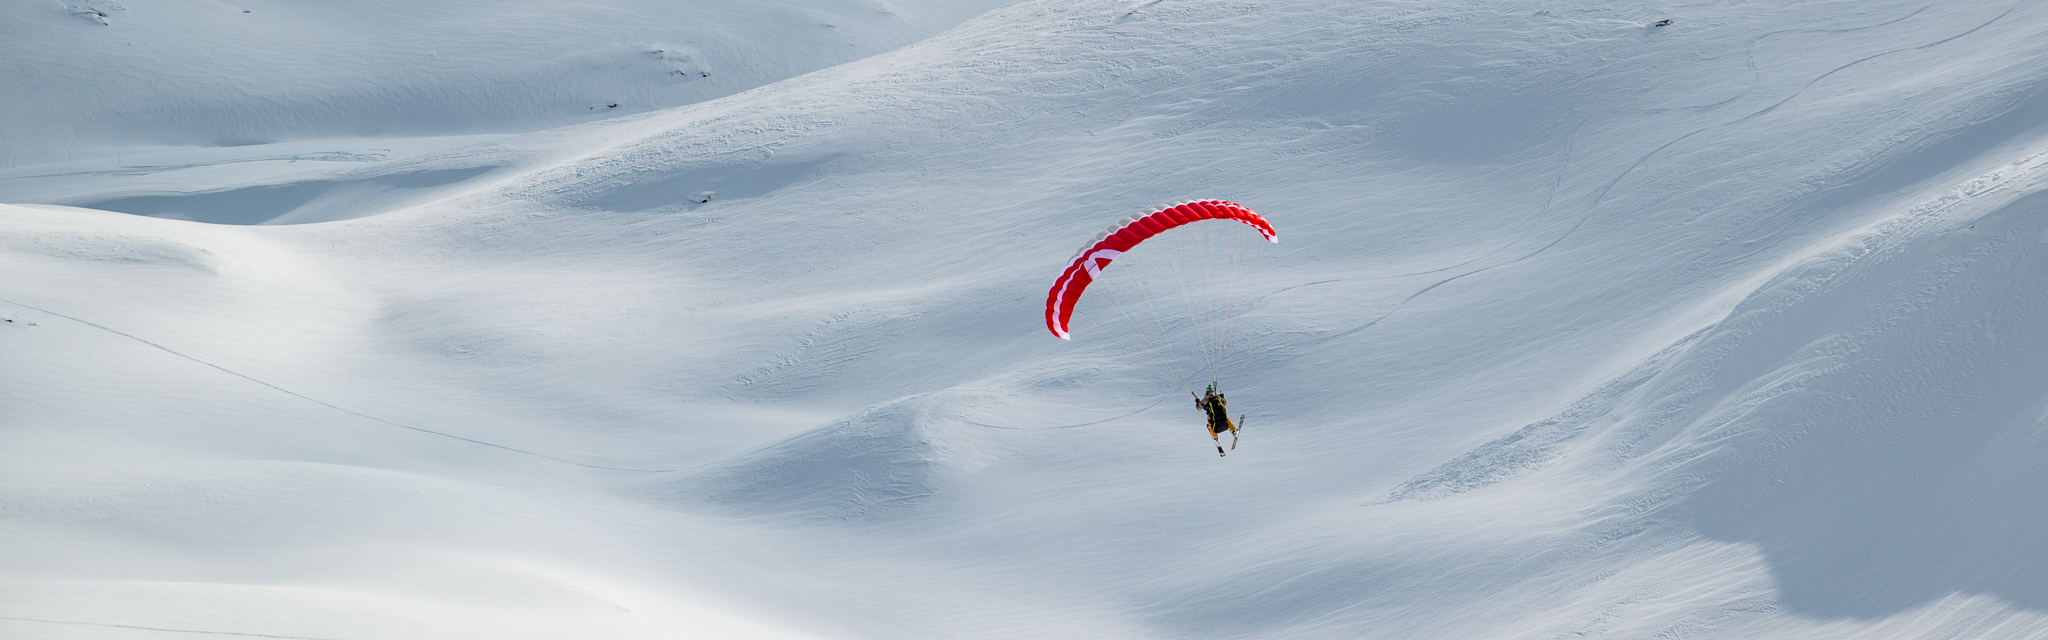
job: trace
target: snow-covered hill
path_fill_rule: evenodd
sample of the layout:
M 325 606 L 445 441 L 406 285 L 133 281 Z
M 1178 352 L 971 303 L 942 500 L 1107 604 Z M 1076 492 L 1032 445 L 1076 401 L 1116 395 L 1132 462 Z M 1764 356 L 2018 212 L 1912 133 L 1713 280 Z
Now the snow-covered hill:
M 0 7 L 0 83 L 14 94 L 0 103 L 0 140 L 7 140 L 5 167 L 135 153 L 155 147 L 228 147 L 340 137 L 380 138 L 522 132 L 719 97 L 895 48 L 942 30 L 997 4 L 994 0 L 897 0 L 633 1 L 565 5 L 557 2 L 322 2 L 302 0 L 210 1 L 23 0 Z
M 204 632 L 316 638 L 428 637 L 1837 638 L 2048 636 L 2048 439 L 2048 121 L 2044 7 L 1873 2 L 1633 4 L 1022 2 L 988 10 L 823 2 L 704 14 L 690 38 L 713 64 L 751 50 L 756 70 L 729 85 L 655 85 L 545 62 L 659 35 L 622 9 L 530 7 L 467 20 L 299 14 L 246 48 L 194 8 L 135 33 L 166 69 L 246 50 L 276 63 L 96 89 L 31 64 L 7 85 L 75 92 L 117 126 L 90 132 L 10 96 L 6 139 L 24 150 L 1 183 L 0 247 L 0 636 L 117 638 Z M 1108 223 L 1160 201 L 1224 197 L 1256 208 L 1280 229 L 1223 382 L 1251 423 L 1233 455 L 1218 459 L 1181 391 L 1121 351 L 1044 332 L 1041 295 L 1075 246 Z M 35 7 L 3 45 L 55 56 L 158 9 L 85 15 Z M 470 37 L 521 62 L 488 77 L 483 53 L 393 90 L 371 72 Z M 801 32 L 803 12 L 839 12 L 880 54 Z M 563 115 L 585 86 L 639 95 L 625 116 Z M 288 42 L 355 42 L 355 56 L 300 54 Z M 65 160 L 50 140 L 91 137 L 99 151 Z

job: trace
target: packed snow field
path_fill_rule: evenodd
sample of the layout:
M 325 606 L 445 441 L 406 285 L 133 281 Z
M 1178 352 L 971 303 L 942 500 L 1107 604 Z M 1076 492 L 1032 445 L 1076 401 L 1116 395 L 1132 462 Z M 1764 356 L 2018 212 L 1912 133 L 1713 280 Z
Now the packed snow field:
M 530 3 L 66 2 L 0 7 L 0 413 L 0 638 L 568 638 L 2048 638 L 2048 207 L 2048 4 L 2017 2 L 1623 3 L 1117 0 Z M 1043 294 L 1076 247 L 1110 223 L 1163 202 L 1213 198 L 1243 202 L 1279 229 L 1222 371 L 1233 410 L 1250 414 L 1239 449 L 1219 459 L 1184 391 L 1126 352 L 1046 332 Z

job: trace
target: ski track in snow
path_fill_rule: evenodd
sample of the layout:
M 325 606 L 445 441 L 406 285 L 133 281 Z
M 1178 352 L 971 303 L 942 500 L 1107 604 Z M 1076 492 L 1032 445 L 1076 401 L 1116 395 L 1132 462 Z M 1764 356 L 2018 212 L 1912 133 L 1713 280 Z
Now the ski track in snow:
M 77 323 L 131 340 L 295 398 L 350 415 L 399 428 L 567 464 L 599 470 L 657 473 L 672 472 L 676 469 L 631 469 L 589 464 L 437 431 L 407 425 L 365 414 L 305 395 L 189 355 L 140 337 L 88 321 L 0 298 L 0 303 L 13 305 Z
M 73 625 L 120 629 L 128 629 L 171 633 L 266 638 L 279 638 L 299 640 L 337 640 L 332 638 L 322 638 L 307 636 L 273 635 L 268 634 L 164 628 L 158 627 L 51 620 L 5 616 L 0 616 L 0 619 L 62 625 Z
M 794 0 L 733 4 L 343 6 L 291 1 L 252 5 L 29 3 L 0 10 L 0 121 L 0 550 L 0 636 L 990 638 L 2048 638 L 2048 436 L 2048 75 L 2048 10 L 2027 3 L 1821 2 L 1794 6 L 1351 2 L 1268 3 Z M 1181 391 L 1112 347 L 1045 335 L 1043 291 L 1076 242 L 1151 203 L 1212 197 L 1246 203 L 1281 230 L 1224 363 L 1233 407 L 1260 417 L 1220 460 Z

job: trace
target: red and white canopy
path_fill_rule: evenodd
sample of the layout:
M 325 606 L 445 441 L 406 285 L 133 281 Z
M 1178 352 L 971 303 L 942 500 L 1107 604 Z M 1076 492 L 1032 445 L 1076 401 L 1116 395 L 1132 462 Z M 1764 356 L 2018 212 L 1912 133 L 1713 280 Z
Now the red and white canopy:
M 1236 220 L 1252 227 L 1271 242 L 1277 242 L 1277 233 L 1263 217 L 1236 203 L 1218 200 L 1188 202 L 1158 208 L 1151 212 L 1131 217 L 1110 228 L 1074 256 L 1049 291 L 1046 306 L 1046 320 L 1051 333 L 1063 339 L 1070 339 L 1068 324 L 1076 303 L 1084 291 L 1115 258 L 1155 235 L 1191 222 L 1214 219 Z

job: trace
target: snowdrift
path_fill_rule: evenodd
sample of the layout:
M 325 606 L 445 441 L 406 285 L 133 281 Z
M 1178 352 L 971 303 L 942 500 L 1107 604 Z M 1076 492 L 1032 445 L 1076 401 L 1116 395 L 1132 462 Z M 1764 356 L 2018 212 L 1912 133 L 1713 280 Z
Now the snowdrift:
M 1522 3 L 1071 3 L 1024 0 L 987 11 L 925 9 L 915 29 L 883 4 L 798 5 L 704 17 L 731 35 L 693 42 L 717 70 L 743 42 L 763 47 L 746 84 L 636 85 L 626 76 L 681 61 L 649 58 L 613 69 L 598 43 L 652 37 L 538 9 L 490 16 L 469 38 L 515 35 L 575 51 L 473 82 L 434 70 L 416 94 L 342 82 L 374 61 L 285 55 L 265 74 L 196 73 L 173 108 L 139 104 L 158 89 L 105 87 L 93 109 L 154 114 L 88 135 L 11 100 L 17 157 L 1 186 L 0 230 L 0 416 L 0 632 L 106 638 L 147 629 L 303 637 L 862 637 L 1880 638 L 2048 636 L 2047 472 L 2048 382 L 2048 177 L 2047 8 L 1889 3 L 1561 7 Z M 1041 294 L 1078 241 L 1148 204 L 1223 197 L 1257 209 L 1282 233 L 1222 383 L 1250 422 L 1240 449 L 1218 460 L 1183 393 L 1116 349 L 1044 335 Z M 43 9 L 15 26 L 40 55 L 62 53 L 66 30 L 119 29 L 131 18 Z M 842 55 L 785 12 L 830 10 L 889 50 Z M 563 116 L 598 88 L 631 87 L 630 114 Z M 86 136 L 123 156 L 63 159 L 50 135 Z M 174 33 L 151 41 L 169 64 L 217 54 Z M 460 125 L 421 104 L 514 104 Z M 38 61 L 5 82 L 75 92 Z M 363 21 L 320 32 L 346 40 L 389 22 Z M 292 83 L 322 70 L 330 100 Z M 235 90 L 295 97 L 246 106 Z

